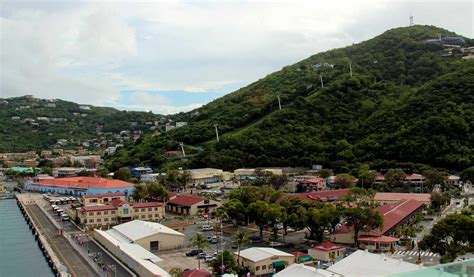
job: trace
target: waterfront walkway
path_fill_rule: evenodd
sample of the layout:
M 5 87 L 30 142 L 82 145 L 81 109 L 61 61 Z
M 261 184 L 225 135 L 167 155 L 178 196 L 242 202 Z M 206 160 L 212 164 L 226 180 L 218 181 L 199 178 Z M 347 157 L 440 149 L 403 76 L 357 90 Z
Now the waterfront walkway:
M 66 238 L 60 235 L 59 231 L 41 210 L 32 199 L 25 195 L 23 197 L 19 197 L 19 199 L 25 206 L 26 210 L 35 224 L 39 227 L 38 231 L 44 235 L 47 241 L 63 265 L 67 267 L 68 271 L 71 275 L 76 277 L 89 276 L 98 276 L 96 272 L 69 243 Z

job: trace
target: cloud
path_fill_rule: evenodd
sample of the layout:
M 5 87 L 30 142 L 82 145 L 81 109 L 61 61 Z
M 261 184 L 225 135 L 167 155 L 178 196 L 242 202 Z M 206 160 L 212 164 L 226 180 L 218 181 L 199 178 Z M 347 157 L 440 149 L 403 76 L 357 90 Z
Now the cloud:
M 64 99 L 96 105 L 111 105 L 119 108 L 151 110 L 166 113 L 188 110 L 214 99 L 209 94 L 222 95 L 262 77 L 286 65 L 291 64 L 318 52 L 366 40 L 390 28 L 408 25 L 408 16 L 411 11 L 416 23 L 435 25 L 453 30 L 469 37 L 473 36 L 472 24 L 473 2 L 445 2 L 337 1 L 322 2 L 318 1 L 230 1 L 208 2 L 165 1 L 157 2 L 85 2 L 67 1 L 52 5 L 47 2 L 4 1 L 0 10 L 0 28 L 1 44 L 0 97 L 8 97 L 34 93 L 39 97 Z M 145 91 L 132 102 L 122 96 L 124 91 Z M 201 100 L 185 94 L 202 95 Z

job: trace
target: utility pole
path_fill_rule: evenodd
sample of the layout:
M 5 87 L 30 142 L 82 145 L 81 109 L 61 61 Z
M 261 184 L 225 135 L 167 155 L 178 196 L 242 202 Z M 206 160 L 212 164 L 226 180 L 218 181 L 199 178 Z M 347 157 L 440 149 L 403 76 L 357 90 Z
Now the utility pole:
M 321 88 L 324 89 L 324 86 L 323 79 L 322 75 L 320 75 Z
M 411 13 L 410 11 L 409 21 L 409 25 L 410 27 L 414 26 L 414 19 L 412 14 Z
M 184 143 L 182 142 L 179 143 L 181 148 L 183 157 L 185 157 Z
M 278 94 L 277 97 L 279 106 L 279 110 L 283 109 L 281 107 L 281 102 L 280 97 Z
M 216 134 L 216 138 L 217 142 L 220 142 L 219 138 L 218 129 L 217 127 L 219 126 L 216 124 L 214 124 Z
M 350 75 L 351 79 L 352 77 L 352 71 L 351 62 L 349 61 Z

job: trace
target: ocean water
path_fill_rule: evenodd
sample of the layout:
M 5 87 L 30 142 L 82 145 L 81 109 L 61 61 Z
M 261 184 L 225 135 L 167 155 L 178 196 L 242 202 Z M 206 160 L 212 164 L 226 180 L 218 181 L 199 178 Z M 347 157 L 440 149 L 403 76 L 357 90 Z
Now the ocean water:
M 47 263 L 35 239 L 21 213 L 14 199 L 9 199 L 5 200 L 0 200 L 0 277 L 8 277 L 45 276 L 49 277 L 54 276 L 54 274 Z

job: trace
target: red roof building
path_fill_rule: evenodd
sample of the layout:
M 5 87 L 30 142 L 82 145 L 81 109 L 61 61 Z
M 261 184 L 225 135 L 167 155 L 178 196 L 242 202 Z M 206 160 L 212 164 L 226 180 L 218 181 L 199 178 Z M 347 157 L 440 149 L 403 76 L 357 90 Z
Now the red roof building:
M 329 190 L 316 192 L 302 193 L 291 194 L 287 194 L 282 198 L 298 198 L 310 201 L 335 201 L 342 197 L 346 196 L 350 193 L 350 189 L 339 189 L 335 190 Z M 282 200 L 281 198 L 280 201 Z
M 393 235 L 397 226 L 403 225 L 409 222 L 414 216 L 418 212 L 420 212 L 423 206 L 423 203 L 412 199 L 408 199 L 397 203 L 392 203 L 384 204 L 376 209 L 383 215 L 384 225 L 381 234 L 386 235 Z
M 188 215 L 194 215 L 203 214 L 207 215 L 215 209 L 221 204 L 213 200 L 209 200 L 205 198 L 199 196 L 191 195 L 177 195 L 170 199 L 167 203 L 167 209 L 171 212 L 179 214 Z
M 399 202 L 403 200 L 405 200 L 412 199 L 420 202 L 426 205 L 431 205 L 431 195 L 427 193 L 402 193 L 382 192 L 377 192 L 374 197 L 374 201 L 379 202 L 384 204 L 386 203 Z
M 83 196 L 83 198 L 96 198 L 113 197 L 117 197 L 124 196 L 124 194 L 119 192 L 115 193 L 111 193 L 97 194 L 91 194 Z
M 343 257 L 345 253 L 345 247 L 343 247 L 332 242 L 328 241 L 327 241 L 320 244 L 309 249 L 308 252 L 312 257 L 318 260 L 327 261 L 331 260 L 332 261 L 337 260 Z

